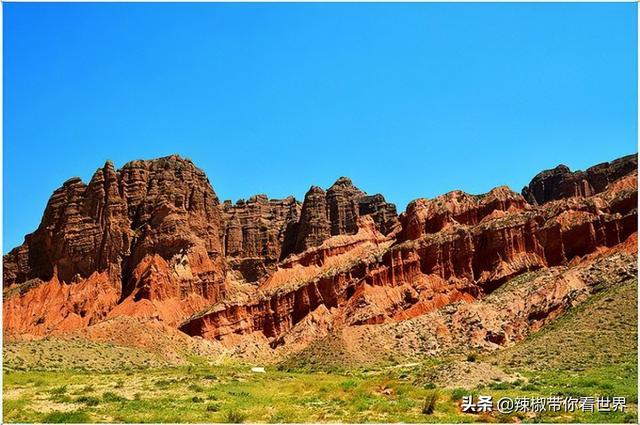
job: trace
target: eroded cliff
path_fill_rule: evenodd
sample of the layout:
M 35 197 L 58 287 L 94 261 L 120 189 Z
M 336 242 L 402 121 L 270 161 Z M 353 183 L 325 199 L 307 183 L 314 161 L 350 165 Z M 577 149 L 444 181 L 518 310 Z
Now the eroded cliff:
M 234 203 L 220 203 L 205 174 L 188 160 L 173 156 L 147 161 L 132 161 L 118 170 L 108 161 L 86 185 L 78 178 L 67 181 L 51 196 L 38 229 L 25 237 L 25 243 L 4 256 L 4 336 L 40 336 L 85 328 L 119 316 L 132 316 L 161 322 L 192 336 L 199 336 L 232 348 L 251 344 L 289 353 L 332 334 L 352 335 L 353 342 L 383 337 L 389 327 L 404 327 L 430 316 L 438 319 L 424 326 L 436 340 L 501 345 L 522 337 L 573 305 L 565 300 L 577 287 L 586 296 L 599 287 L 579 273 L 590 264 L 615 264 L 622 251 L 628 257 L 638 256 L 631 246 L 637 232 L 637 158 L 633 155 L 573 173 L 563 166 L 537 174 L 521 195 L 501 186 L 481 196 L 454 191 L 433 199 L 415 199 L 402 214 L 380 194 L 368 195 L 343 176 L 326 190 L 312 185 L 302 203 L 291 197 L 273 200 L 262 194 Z M 541 280 L 533 303 L 517 303 L 515 298 L 502 296 L 504 311 L 491 301 L 518 277 L 547 272 L 570 284 L 552 288 Z

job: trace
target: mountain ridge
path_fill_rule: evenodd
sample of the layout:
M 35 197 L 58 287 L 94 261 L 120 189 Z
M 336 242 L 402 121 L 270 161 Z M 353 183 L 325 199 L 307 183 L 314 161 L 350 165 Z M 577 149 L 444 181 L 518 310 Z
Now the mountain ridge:
M 401 213 L 380 194 L 370 195 L 358 189 L 348 177 L 340 177 L 327 190 L 312 185 L 301 203 L 293 197 L 270 199 L 264 194 L 235 202 L 220 201 L 207 176 L 189 160 L 173 155 L 157 159 L 130 161 L 117 171 L 109 160 L 96 171 L 87 185 L 77 178 L 68 179 L 50 198 L 38 229 L 25 237 L 25 242 L 5 255 L 3 272 L 5 337 L 40 337 L 89 327 L 115 317 L 129 316 L 158 321 L 192 336 L 203 337 L 229 348 L 254 344 L 267 350 L 298 350 L 336 331 L 351 333 L 373 326 L 404 323 L 430 314 L 473 306 L 512 279 L 529 272 L 549 270 L 568 276 L 594 261 L 591 256 L 614 256 L 637 231 L 637 154 L 575 172 L 561 166 L 537 174 L 520 195 L 503 185 L 478 196 L 456 190 L 432 199 L 417 198 Z M 469 336 L 465 342 L 492 349 L 527 335 L 510 323 L 526 311 L 538 318 L 523 326 L 534 329 L 574 304 L 537 294 L 548 309 L 534 314 L 535 306 L 522 305 L 491 329 L 476 329 L 478 322 L 450 323 L 432 331 L 436 334 L 455 332 Z M 578 290 L 585 297 L 595 289 L 585 279 L 573 277 L 553 291 L 567 295 Z M 634 272 L 627 263 L 621 268 Z

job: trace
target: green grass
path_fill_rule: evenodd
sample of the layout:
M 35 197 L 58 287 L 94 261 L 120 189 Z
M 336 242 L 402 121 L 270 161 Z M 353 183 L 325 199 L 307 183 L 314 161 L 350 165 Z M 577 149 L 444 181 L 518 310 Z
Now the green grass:
M 637 363 L 637 289 L 635 280 L 631 280 L 597 294 L 590 299 L 556 320 L 526 340 L 493 356 L 491 358 L 503 366 L 533 370 L 563 370 L 568 372 L 584 370 L 595 365 Z
M 494 399 L 504 396 L 597 395 L 628 396 L 630 410 L 625 413 L 542 415 L 524 419 L 528 421 L 570 422 L 580 420 L 591 422 L 634 422 L 636 417 L 637 392 L 635 385 L 636 368 L 634 364 L 619 364 L 562 374 L 553 372 L 523 371 L 528 380 L 474 390 L 431 388 L 420 385 L 423 369 L 434 366 L 427 363 L 404 371 L 381 369 L 375 374 L 356 372 L 341 374 L 284 372 L 268 369 L 266 374 L 252 374 L 247 366 L 198 366 L 165 368 L 123 373 L 90 373 L 78 371 L 40 372 L 16 371 L 5 373 L 4 416 L 6 422 L 72 422 L 76 421 L 123 422 L 348 422 L 471 422 L 481 420 L 478 416 L 460 413 L 459 400 L 467 394 L 493 395 Z M 516 416 L 499 417 L 494 415 L 491 420 L 515 420 Z M 125 382 L 124 388 L 115 388 L 119 378 Z M 84 394 L 86 388 L 93 388 L 92 392 Z
M 108 343 L 100 343 L 78 338 L 66 340 L 51 338 L 46 338 L 38 341 L 14 341 L 3 346 L 3 366 L 5 370 L 37 370 L 42 371 L 64 369 L 73 369 L 95 371 L 141 369 L 166 366 L 170 364 L 158 355 L 140 348 L 120 346 Z
M 81 411 L 63 412 L 56 412 L 51 413 L 44 416 L 43 422 L 48 423 L 86 423 L 91 421 L 90 416 L 86 413 Z

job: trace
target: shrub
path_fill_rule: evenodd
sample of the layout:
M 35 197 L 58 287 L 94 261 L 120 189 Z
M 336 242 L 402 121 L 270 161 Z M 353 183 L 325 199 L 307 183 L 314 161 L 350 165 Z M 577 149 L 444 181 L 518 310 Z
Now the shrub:
M 340 385 L 342 389 L 346 390 L 354 388 L 358 385 L 357 384 L 355 381 L 351 380 L 345 380 L 347 381 L 343 381 Z
M 232 409 L 224 413 L 224 421 L 228 423 L 243 423 L 246 419 L 246 415 L 241 412 L 240 411 L 235 409 Z
M 67 391 L 67 387 L 66 385 L 62 385 L 64 386 L 57 387 L 51 390 L 50 391 L 51 394 L 56 395 L 61 395 L 66 393 Z
M 477 358 L 477 354 L 476 352 L 472 352 L 467 355 L 467 361 L 470 362 L 476 362 Z
M 211 412 L 218 412 L 220 409 L 220 407 L 218 403 L 211 403 L 206 406 L 206 411 Z
M 190 384 L 188 388 L 189 389 L 195 392 L 201 392 L 204 390 L 202 386 L 195 384 Z
M 470 392 L 463 388 L 455 388 L 452 392 L 451 398 L 455 401 L 459 401 L 460 400 L 465 396 L 469 394 L 469 393 Z
M 490 384 L 489 387 L 490 388 L 494 390 L 506 390 L 511 388 L 511 385 L 505 382 L 494 382 Z
M 203 398 L 196 396 L 195 396 L 191 398 L 192 402 L 196 403 L 200 403 L 204 401 Z
M 43 422 L 46 423 L 87 423 L 92 422 L 88 415 L 84 412 L 78 411 L 64 412 L 56 411 L 50 413 L 44 417 Z
M 120 396 L 115 393 L 111 392 L 105 392 L 102 397 L 105 402 L 119 402 L 127 400 L 125 398 Z
M 432 390 L 427 393 L 427 394 L 424 400 L 422 408 L 422 413 L 428 415 L 432 414 L 435 410 L 437 400 L 439 395 L 437 391 L 436 390 Z
M 81 403 L 83 403 L 88 406 L 95 406 L 99 404 L 100 400 L 95 397 L 91 396 L 81 396 L 76 399 L 76 402 Z
M 95 390 L 94 386 L 92 385 L 87 385 L 82 388 L 79 393 L 81 394 L 94 392 Z

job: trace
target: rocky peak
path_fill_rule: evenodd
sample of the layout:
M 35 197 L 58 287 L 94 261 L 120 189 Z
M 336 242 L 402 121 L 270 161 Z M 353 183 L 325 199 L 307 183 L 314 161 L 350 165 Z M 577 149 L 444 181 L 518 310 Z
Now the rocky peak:
M 366 194 L 352 184 L 350 179 L 346 177 L 341 177 L 328 189 L 326 198 L 329 216 L 331 231 L 331 235 L 352 234 L 357 232 L 356 220 L 359 214 L 358 205 L 358 199 Z
M 358 190 L 353 184 L 351 179 L 347 177 L 343 176 L 342 176 L 337 179 L 329 189 L 330 190 L 338 190 L 341 188 L 346 188 Z
M 387 234 L 398 223 L 395 205 L 386 202 L 381 193 L 371 196 L 356 187 L 348 177 L 341 177 L 326 191 L 316 186 L 312 186 L 305 196 L 300 222 L 298 226 L 298 234 L 296 246 L 296 253 L 319 245 L 331 236 L 355 234 L 358 230 L 358 217 L 370 214 L 380 233 Z
M 536 175 L 527 186 L 523 188 L 522 194 L 530 204 L 541 205 L 549 201 L 572 197 L 589 196 L 602 192 L 612 183 L 637 169 L 637 154 L 632 154 L 612 161 L 599 164 L 589 168 L 585 171 L 577 171 L 573 172 L 565 165 L 559 165 L 552 169 L 543 171 Z
M 94 272 L 106 271 L 126 281 L 126 276 L 142 258 L 150 253 L 158 253 L 164 258 L 170 258 L 176 253 L 199 244 L 213 256 L 222 254 L 219 236 L 221 218 L 217 197 L 203 172 L 190 161 L 174 155 L 153 160 L 132 161 L 117 171 L 110 161 L 96 171 L 87 186 L 78 178 L 68 180 L 54 192 L 48 203 L 40 227 L 25 239 L 25 243 L 4 257 L 8 264 L 4 271 L 5 285 L 36 278 L 48 280 L 55 274 L 62 282 L 69 282 L 76 276 L 87 277 Z
M 326 194 L 324 190 L 317 186 L 312 186 L 306 194 L 303 202 L 300 219 L 297 227 L 298 235 L 297 233 L 295 248 L 296 252 L 301 252 L 309 248 L 320 245 L 325 240 L 331 236 L 331 226 L 329 221 Z

